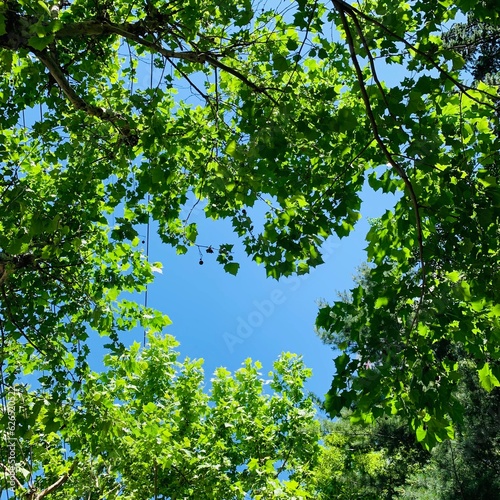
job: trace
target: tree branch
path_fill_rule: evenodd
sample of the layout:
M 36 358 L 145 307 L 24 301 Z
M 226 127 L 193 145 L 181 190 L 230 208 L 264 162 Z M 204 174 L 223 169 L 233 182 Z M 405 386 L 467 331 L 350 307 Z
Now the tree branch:
M 364 34 L 360 23 L 356 16 L 350 16 L 353 20 L 356 30 L 359 36 L 366 51 L 373 78 L 376 84 L 383 99 L 387 109 L 393 120 L 396 122 L 398 121 L 391 111 L 387 96 L 381 83 L 378 77 L 376 69 L 375 62 L 370 50 L 369 45 Z
M 5 473 L 9 475 L 17 485 L 19 488 L 24 489 L 23 485 L 20 482 L 17 478 L 14 473 L 9 467 L 4 464 L 0 462 L 0 466 L 4 469 Z
M 426 286 L 426 280 L 424 256 L 423 245 L 423 236 L 419 205 L 413 186 L 404 169 L 397 163 L 381 137 L 366 88 L 361 68 L 355 50 L 353 37 L 348 23 L 347 18 L 342 6 L 343 2 L 333 1 L 337 5 L 346 36 L 352 61 L 355 69 L 362 97 L 373 133 L 376 141 L 390 165 L 398 174 L 404 182 L 409 194 L 411 202 L 415 212 L 417 236 L 422 276 L 422 291 L 419 303 L 419 308 L 422 302 Z M 418 309 L 415 317 L 418 318 Z
M 52 54 L 47 50 L 42 51 L 32 50 L 37 57 L 44 65 L 73 106 L 78 110 L 82 110 L 91 116 L 113 123 L 124 137 L 131 139 L 132 131 L 130 126 L 124 116 L 111 110 L 92 105 L 86 102 L 83 98 L 78 95 L 72 87 L 63 71 Z
M 115 24 L 105 20 L 91 20 L 67 24 L 61 27 L 53 33 L 55 41 L 59 40 L 112 35 L 117 35 L 149 49 L 151 52 L 155 52 L 170 60 L 178 59 L 194 63 L 207 64 L 220 69 L 232 75 L 256 92 L 263 94 L 275 103 L 275 99 L 269 94 L 267 89 L 253 82 L 240 71 L 220 61 L 224 54 L 199 50 L 179 51 L 167 49 L 161 45 L 161 40 L 158 36 L 159 26 L 158 19 L 152 18 L 132 23 Z M 110 110 L 106 110 L 88 103 L 73 90 L 62 69 L 48 50 L 38 51 L 29 45 L 30 34 L 29 28 L 33 22 L 26 16 L 18 16 L 16 18 L 15 31 L 19 31 L 16 35 L 16 44 L 10 40 L 11 33 L 0 37 L 0 47 L 10 50 L 17 50 L 22 47 L 33 52 L 46 67 L 63 92 L 75 107 L 84 111 L 91 115 L 116 124 L 123 136 L 131 136 L 131 128 L 123 116 Z M 149 35 L 156 35 L 154 40 L 145 38 Z
M 470 94 L 468 90 L 475 90 L 495 101 L 500 98 L 483 90 L 479 90 L 464 84 L 458 80 L 442 67 L 434 60 L 433 56 L 415 46 L 404 38 L 395 33 L 378 20 L 364 13 L 358 9 L 342 0 L 332 0 L 333 4 L 340 13 L 348 13 L 353 19 L 358 16 L 375 25 L 384 31 L 394 39 L 404 44 L 406 48 L 419 55 L 431 64 L 433 68 L 437 70 L 440 74 L 450 81 L 463 93 L 476 103 L 482 104 L 492 109 L 496 110 L 495 105 L 488 102 L 484 102 Z
M 74 470 L 79 460 L 75 459 L 72 464 L 68 471 L 64 474 L 57 480 L 54 483 L 38 493 L 34 492 L 29 496 L 29 500 L 41 500 L 45 497 L 53 492 L 63 485 L 70 477 L 74 471 Z
M 177 59 L 200 64 L 208 63 L 215 68 L 219 68 L 236 77 L 254 91 L 264 94 L 274 102 L 275 100 L 270 96 L 265 88 L 261 87 L 247 78 L 243 73 L 221 62 L 219 59 L 223 55 L 215 52 L 191 51 L 177 51 L 164 48 L 157 42 L 148 40 L 143 37 L 147 34 L 147 29 L 144 22 L 139 22 L 134 24 L 126 23 L 119 25 L 108 22 L 92 21 L 87 21 L 80 23 L 75 23 L 64 27 L 57 31 L 55 35 L 56 39 L 65 38 L 69 37 L 74 38 L 76 34 L 82 36 L 95 36 L 100 35 L 115 34 L 148 48 L 170 60 Z
M 26 333 L 22 327 L 16 320 L 12 314 L 6 292 L 5 291 L 5 285 L 1 283 L 1 294 L 5 304 L 5 308 L 6 314 L 9 320 L 14 326 L 18 331 L 35 350 L 43 355 L 47 356 L 47 353 L 35 344 L 28 334 Z

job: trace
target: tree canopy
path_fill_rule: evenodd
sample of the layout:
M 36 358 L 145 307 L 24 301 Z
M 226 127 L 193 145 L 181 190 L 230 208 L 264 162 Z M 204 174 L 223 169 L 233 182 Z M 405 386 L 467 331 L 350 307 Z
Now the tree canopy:
M 311 498 L 313 469 L 319 452 L 319 428 L 312 399 L 304 394 L 303 385 L 310 372 L 297 355 L 285 354 L 277 361 L 269 379 L 263 379 L 259 371 L 260 365 L 249 360 L 233 375 L 221 367 L 212 379 L 210 392 L 203 389 L 204 377 L 201 360 L 178 361 L 177 342 L 171 337 L 150 336 L 148 348 L 142 349 L 138 342 L 118 356 L 109 354 L 105 361 L 108 370 L 101 374 L 89 373 L 77 396 L 55 405 L 50 394 L 27 391 L 21 385 L 10 389 L 16 416 L 16 474 L 15 484 L 16 498 L 36 499 L 99 498 L 115 499 L 186 498 L 220 499 L 267 498 Z M 9 487 L 9 475 L 1 474 L 0 491 Z
M 498 420 L 500 406 L 500 387 L 486 388 L 484 379 L 477 376 L 477 367 L 460 345 L 441 342 L 434 349 L 434 355 L 441 361 L 451 358 L 456 362 L 456 385 L 453 396 L 456 412 L 453 439 L 441 439 L 436 432 L 432 442 L 427 438 L 426 427 L 415 435 L 401 415 L 387 415 L 378 419 L 361 418 L 358 408 L 360 399 L 354 399 L 338 420 L 323 423 L 323 445 L 315 474 L 319 498 L 353 499 L 357 498 L 390 499 L 394 498 L 443 500 L 448 499 L 497 498 L 500 494 L 500 448 Z M 399 327 L 396 314 L 386 322 L 384 330 L 377 335 L 365 326 L 360 332 L 355 328 L 366 311 L 361 307 L 354 317 L 346 318 L 343 331 L 321 330 L 317 332 L 325 343 L 343 352 L 339 360 L 354 359 L 364 361 L 363 369 L 348 379 L 353 388 L 364 387 L 366 377 L 376 380 L 387 370 L 386 361 L 389 354 L 405 348 L 401 338 L 385 333 Z M 372 290 L 374 285 L 370 280 L 370 268 L 365 265 L 360 270 L 354 281 L 368 291 Z M 341 298 L 348 304 L 353 299 L 344 293 Z M 418 441 L 425 443 L 424 448 Z
M 0 204 L 0 321 L 3 384 L 12 386 L 26 374 L 35 373 L 42 386 L 62 401 L 69 391 L 80 391 L 89 375 L 86 365 L 90 337 L 97 334 L 108 336 L 111 353 L 123 352 L 119 334 L 140 325 L 154 335 L 170 323 L 168 317 L 123 297 L 123 292 L 143 291 L 161 265 L 147 260 L 137 227 L 151 220 L 158 223 L 160 238 L 181 254 L 196 246 L 214 255 L 228 273 L 237 273 L 231 242 L 199 241 L 196 225 L 190 220 L 190 210 L 199 203 L 208 219 L 229 219 L 250 258 L 264 265 L 270 278 L 305 272 L 322 263 L 321 244 L 332 235 L 347 237 L 360 216 L 360 192 L 367 179 L 372 189 L 401 194 L 397 202 L 367 234 L 370 286 L 357 285 L 350 301 L 340 301 L 319 311 L 318 327 L 340 332 L 347 323 L 357 337 L 358 358 L 342 353 L 335 361 L 336 373 L 325 406 L 334 415 L 355 403 L 357 419 L 367 420 L 383 414 L 400 413 L 411 423 L 420 440 L 429 446 L 452 435 L 452 422 L 460 420 L 463 410 L 454 398 L 460 374 L 451 344 L 471 360 L 485 390 L 499 385 L 500 326 L 498 88 L 469 77 L 462 54 L 442 39 L 452 24 L 466 16 L 496 28 L 500 17 L 495 1 L 451 0 L 367 0 L 358 4 L 297 0 L 290 3 L 242 0 L 62 1 L 7 0 L 0 3 L 0 163 L 2 170 Z M 376 371 L 366 367 L 373 350 L 383 353 Z
M 457 396 L 465 408 L 463 421 L 458 424 L 455 439 L 442 441 L 428 453 L 416 440 L 407 423 L 397 416 L 387 416 L 367 425 L 351 422 L 350 414 L 346 411 L 338 421 L 323 421 L 323 444 L 315 471 L 316 487 L 316 498 L 332 500 L 375 499 L 451 500 L 456 499 L 485 499 L 497 498 L 500 494 L 500 447 L 498 421 L 500 398 L 500 388 L 487 393 L 479 384 L 476 375 L 466 360 L 461 360 L 460 369 L 463 376 Z

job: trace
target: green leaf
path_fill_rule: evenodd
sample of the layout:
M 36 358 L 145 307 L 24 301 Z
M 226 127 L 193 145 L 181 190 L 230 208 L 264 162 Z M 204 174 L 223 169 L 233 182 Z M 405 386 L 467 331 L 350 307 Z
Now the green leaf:
M 35 36 L 31 37 L 28 41 L 29 45 L 35 49 L 39 50 L 43 50 L 44 49 L 54 41 L 54 35 L 47 35 L 45 36 Z
M 0 13 L 0 36 L 2 36 L 6 34 L 7 33 L 6 28 L 5 21 L 5 17 L 3 13 Z M 5 57 L 3 53 L 0 57 Z
M 500 382 L 492 372 L 488 362 L 486 362 L 483 366 L 478 372 L 481 385 L 486 391 L 490 392 L 496 387 L 500 387 Z
M 278 54 L 273 59 L 273 64 L 276 71 L 285 71 L 288 69 L 289 65 L 287 58 L 282 55 Z
M 287 49 L 292 52 L 298 49 L 299 45 L 297 40 L 296 39 L 288 38 L 286 45 Z
M 337 374 L 342 374 L 345 370 L 347 365 L 350 360 L 349 355 L 345 353 L 342 353 L 341 355 L 336 358 L 335 358 L 334 362 L 336 367 L 336 370 Z
M 195 223 L 192 223 L 185 227 L 185 233 L 186 239 L 192 243 L 194 243 L 195 242 L 198 235 L 198 232 L 197 227 Z
M 374 304 L 375 309 L 378 309 L 389 304 L 389 298 L 387 297 L 378 297 L 375 302 L 375 306 Z
M 427 431 L 424 427 L 423 425 L 422 425 L 418 427 L 416 431 L 416 437 L 418 442 L 420 442 L 424 441 L 427 435 Z
M 237 142 L 233 140 L 229 143 L 228 144 L 226 148 L 226 154 L 230 156 L 234 156 L 236 151 L 237 146 Z
M 238 272 L 240 267 L 240 264 L 236 263 L 227 263 L 223 265 L 225 271 L 233 275 L 237 275 Z
M 46 4 L 42 0 L 38 0 L 37 2 L 40 7 L 50 16 L 50 10 Z

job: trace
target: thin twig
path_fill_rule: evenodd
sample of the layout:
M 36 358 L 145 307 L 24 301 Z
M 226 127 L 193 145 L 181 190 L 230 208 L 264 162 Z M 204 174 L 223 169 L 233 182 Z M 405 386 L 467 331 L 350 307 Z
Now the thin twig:
M 194 88 L 203 99 L 211 106 L 211 104 L 209 96 L 202 91 L 189 77 L 183 70 L 179 68 L 177 64 L 171 59 L 170 58 L 166 58 L 175 69 L 175 70 L 179 72 L 184 79 L 190 84 L 190 86 Z

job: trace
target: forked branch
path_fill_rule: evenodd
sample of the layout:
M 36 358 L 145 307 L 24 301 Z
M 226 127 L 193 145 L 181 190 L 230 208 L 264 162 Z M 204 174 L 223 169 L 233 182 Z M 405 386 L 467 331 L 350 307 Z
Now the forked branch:
M 41 500 L 55 491 L 63 485 L 70 477 L 74 471 L 77 464 L 78 460 L 75 459 L 70 467 L 67 472 L 60 477 L 52 484 L 43 490 L 39 492 L 34 491 L 29 494 L 27 498 L 30 500 Z
M 130 141 L 132 134 L 132 130 L 126 118 L 122 115 L 111 110 L 89 104 L 73 89 L 64 72 L 57 62 L 53 55 L 47 50 L 40 51 L 33 50 L 38 59 L 45 65 L 52 77 L 74 107 L 78 110 L 82 110 L 90 115 L 112 123 L 118 128 L 122 136 L 127 137 Z

